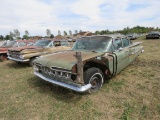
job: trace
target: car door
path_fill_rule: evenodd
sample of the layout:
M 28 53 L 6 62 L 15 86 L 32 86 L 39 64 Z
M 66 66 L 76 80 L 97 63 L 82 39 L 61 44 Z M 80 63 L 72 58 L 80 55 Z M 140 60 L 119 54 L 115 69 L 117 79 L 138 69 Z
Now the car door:
M 116 73 L 118 73 L 124 69 L 124 68 L 128 66 L 129 62 L 129 46 L 123 46 L 123 39 L 122 39 L 118 38 L 120 39 L 115 39 L 113 45 L 114 43 L 115 49 L 116 49 L 114 53 L 116 54 L 117 58 L 116 62 L 117 61 L 116 65 L 117 63 L 116 68 L 117 66 L 116 70 Z
M 130 44 L 129 51 L 129 61 L 130 63 L 134 61 L 136 58 L 141 52 L 143 47 L 142 46 Z

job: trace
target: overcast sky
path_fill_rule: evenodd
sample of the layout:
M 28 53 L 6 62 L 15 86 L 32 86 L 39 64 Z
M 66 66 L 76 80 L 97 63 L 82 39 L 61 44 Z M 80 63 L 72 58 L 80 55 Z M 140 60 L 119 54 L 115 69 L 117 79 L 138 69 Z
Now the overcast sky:
M 46 35 L 46 29 L 50 29 L 52 34 L 57 35 L 59 29 L 62 34 L 64 30 L 68 32 L 71 29 L 73 33 L 76 30 L 88 31 L 105 30 L 107 29 L 112 30 L 119 30 L 125 27 L 133 27 L 138 25 L 146 27 L 160 27 L 160 0 L 0 0 L 0 35 L 4 35 L 8 34 L 15 29 L 19 29 L 21 36 L 23 35 L 25 30 L 29 31 L 30 35 Z

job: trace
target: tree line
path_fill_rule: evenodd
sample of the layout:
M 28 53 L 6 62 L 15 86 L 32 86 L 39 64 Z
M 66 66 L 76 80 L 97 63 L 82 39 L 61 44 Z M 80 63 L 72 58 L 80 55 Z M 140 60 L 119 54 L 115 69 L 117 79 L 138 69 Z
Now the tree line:
M 24 31 L 24 34 L 22 38 L 20 37 L 20 33 L 18 29 L 14 29 L 12 33 L 12 31 L 8 32 L 10 33 L 5 36 L 1 35 L 0 36 L 0 40 L 7 40 L 22 39 L 28 39 L 36 37 L 37 36 L 30 36 L 29 31 L 27 30 Z M 77 34 L 83 31 L 81 30 L 80 29 L 78 33 L 78 30 L 75 30 L 73 34 L 71 30 L 70 29 L 68 33 L 65 31 L 62 32 L 62 34 L 60 30 L 58 30 L 58 35 L 64 35 L 64 36 Z M 50 29 L 46 29 L 46 36 L 43 37 L 46 38 L 54 38 L 54 35 L 52 34 Z
M 158 28 L 150 27 L 144 27 L 140 26 L 136 26 L 132 28 L 127 27 L 122 30 L 110 31 L 107 29 L 108 30 L 104 30 L 98 31 L 99 30 L 95 31 L 95 34 L 104 35 L 105 34 L 109 34 L 120 33 L 125 35 L 129 33 L 137 33 L 141 34 L 150 32 L 151 31 L 160 31 L 160 28 L 156 27 Z
M 148 33 L 150 31 L 160 31 L 160 28 L 148 27 L 136 26 L 132 28 L 127 27 L 122 30 L 111 31 L 107 29 L 105 30 L 98 31 L 98 30 L 94 32 L 94 34 L 99 35 L 109 34 L 120 33 L 125 35 L 129 33 L 140 33 L 138 34 Z M 0 40 L 6 40 L 21 39 L 28 39 L 36 37 L 34 36 L 30 36 L 29 31 L 27 30 L 24 31 L 24 34 L 22 38 L 20 37 L 20 33 L 18 29 L 14 29 L 13 32 L 11 30 L 8 35 L 4 36 L 0 35 Z M 75 35 L 82 32 L 82 30 L 75 30 L 73 33 L 70 29 L 67 34 L 67 31 L 62 31 L 58 30 L 58 35 L 65 35 L 63 36 L 72 35 L 70 36 Z M 54 38 L 54 35 L 52 34 L 50 29 L 46 29 L 46 36 L 43 37 L 48 38 Z

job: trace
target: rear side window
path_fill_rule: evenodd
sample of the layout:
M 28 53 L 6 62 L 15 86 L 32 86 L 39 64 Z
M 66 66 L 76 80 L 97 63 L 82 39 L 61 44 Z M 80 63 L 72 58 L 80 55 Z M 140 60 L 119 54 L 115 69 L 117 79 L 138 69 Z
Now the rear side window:
M 61 41 L 61 46 L 69 46 L 69 43 L 66 41 Z
M 123 43 L 123 47 L 126 47 L 130 45 L 130 43 L 128 39 L 123 38 L 122 41 Z

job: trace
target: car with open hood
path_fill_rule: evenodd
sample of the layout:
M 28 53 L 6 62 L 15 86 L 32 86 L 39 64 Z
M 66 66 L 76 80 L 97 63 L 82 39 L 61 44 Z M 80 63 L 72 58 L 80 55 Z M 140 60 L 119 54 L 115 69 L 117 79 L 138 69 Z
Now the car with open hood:
M 68 41 L 64 40 L 48 39 L 41 39 L 43 40 L 38 40 L 36 43 L 31 46 L 27 46 L 16 48 L 12 48 L 8 49 L 8 58 L 11 60 L 18 62 L 22 62 L 29 63 L 30 66 L 32 66 L 33 62 L 33 60 L 42 55 L 49 54 L 55 52 L 67 50 L 71 49 L 70 44 L 69 45 Z
M 94 92 L 98 90 L 102 87 L 102 85 L 107 78 L 114 76 L 127 67 L 130 63 L 134 61 L 136 57 L 140 55 L 143 51 L 143 47 L 141 44 L 141 42 L 137 42 L 133 43 L 129 40 L 123 35 L 118 34 L 116 35 L 112 35 L 92 36 L 84 37 L 77 39 L 77 40 L 72 49 L 73 50 L 56 53 L 55 53 L 39 58 L 34 61 L 34 74 L 42 79 L 46 81 L 54 84 L 60 86 L 73 90 L 73 91 L 82 92 L 88 91 L 89 92 Z
M 3 61 L 7 59 L 7 52 L 9 48 L 16 48 L 24 46 L 26 46 L 31 45 L 29 44 L 36 42 L 33 40 L 19 40 L 9 41 L 10 40 L 6 41 L 0 46 L 0 60 Z

